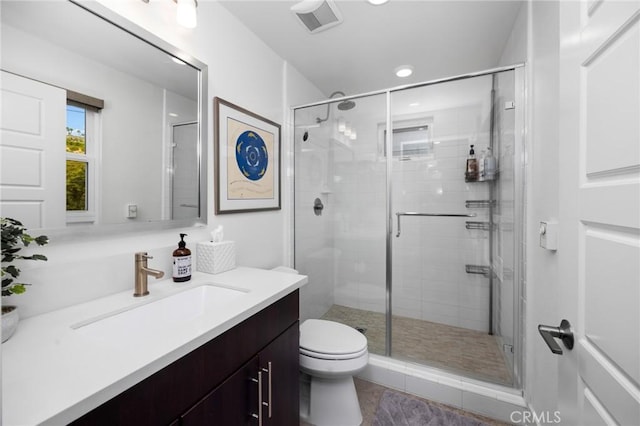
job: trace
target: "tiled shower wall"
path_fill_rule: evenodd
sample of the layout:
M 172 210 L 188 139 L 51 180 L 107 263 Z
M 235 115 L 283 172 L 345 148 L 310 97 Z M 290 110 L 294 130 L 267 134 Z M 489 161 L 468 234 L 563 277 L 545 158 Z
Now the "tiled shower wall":
M 489 313 L 489 281 L 485 276 L 465 273 L 465 264 L 488 266 L 488 232 L 481 230 L 466 230 L 465 221 L 488 221 L 488 208 L 470 209 L 465 207 L 465 200 L 488 200 L 488 182 L 464 183 L 464 173 L 469 147 L 467 138 L 438 140 L 437 121 L 434 125 L 434 137 L 439 144 L 434 145 L 433 158 L 398 162 L 394 160 L 393 185 L 394 211 L 412 211 L 429 213 L 478 214 L 475 218 L 422 217 L 403 216 L 401 237 L 393 237 L 393 311 L 395 315 L 416 318 L 475 330 L 488 331 Z
M 393 314 L 488 332 L 489 322 L 489 279 L 481 275 L 472 275 L 465 272 L 465 264 L 488 266 L 488 231 L 466 230 L 464 218 L 402 217 L 402 234 L 396 238 L 397 224 L 394 216 L 392 244 L 393 260 L 393 277 L 392 306 Z M 488 221 L 488 208 L 470 209 L 465 207 L 465 200 L 487 200 L 489 195 L 489 182 L 465 183 L 464 172 L 470 144 L 474 143 L 477 155 L 488 146 L 489 122 L 490 78 L 473 83 L 485 85 L 485 99 L 472 99 L 462 107 L 426 111 L 411 115 L 414 119 L 418 116 L 431 127 L 432 150 L 428 155 L 407 160 L 394 159 L 392 175 L 393 213 L 405 211 L 436 213 L 476 213 L 477 217 L 467 220 Z M 381 312 L 385 310 L 386 157 L 378 149 L 377 156 L 363 156 L 354 145 L 355 156 L 336 163 L 332 194 L 336 203 L 335 245 L 339 252 L 334 298 L 336 304 Z M 362 151 L 366 142 L 359 142 Z
M 490 302 L 489 279 L 483 275 L 467 274 L 465 265 L 489 266 L 489 231 L 465 229 L 465 221 L 489 221 L 488 208 L 466 208 L 466 200 L 489 200 L 491 182 L 465 182 L 464 174 L 469 145 L 473 142 L 477 157 L 489 144 L 491 76 L 458 83 L 451 96 L 468 97 L 455 105 L 394 116 L 394 124 L 420 121 L 429 125 L 432 145 L 427 155 L 405 159 L 394 158 L 392 169 L 392 267 L 393 273 L 392 306 L 393 314 L 436 322 L 485 332 L 489 330 Z M 357 115 L 346 116 L 358 130 L 358 140 L 343 143 L 330 121 L 310 130 L 310 142 L 296 154 L 296 253 L 303 253 L 302 246 L 310 250 L 304 257 L 296 256 L 296 266 L 310 276 L 311 309 L 318 318 L 330 303 L 379 312 L 385 312 L 386 294 L 386 157 L 384 151 L 384 100 L 357 99 Z M 506 181 L 496 184 L 496 196 L 505 201 L 497 209 L 499 225 L 494 233 L 494 267 L 498 261 L 501 272 L 494 297 L 495 309 L 502 309 L 494 315 L 494 327 L 501 326 L 509 337 L 508 323 L 513 311 L 512 293 L 500 283 L 507 277 L 501 263 L 512 261 L 513 252 L 509 224 L 513 222 L 513 213 L 507 212 L 512 184 Z M 395 213 L 404 211 L 435 213 L 476 213 L 475 218 L 402 217 L 402 234 L 396 238 L 397 225 Z M 314 197 L 319 197 L 325 206 L 322 217 L 314 217 L 311 207 Z M 499 163 L 509 164 L 510 147 L 496 147 Z M 402 111 L 403 94 L 392 95 L 392 111 Z M 410 89 L 415 92 L 423 90 L 425 98 L 434 97 L 433 88 Z M 324 110 L 320 107 L 313 107 L 317 116 L 324 116 Z M 496 133 L 507 132 L 507 128 L 496 128 Z M 469 100 L 469 93 L 477 94 Z
M 333 169 L 332 154 L 327 145 L 328 136 L 326 130 L 318 126 L 309 128 L 299 127 L 294 130 L 295 168 L 295 266 L 300 272 L 309 276 L 309 284 L 301 288 L 300 319 L 320 318 L 334 303 L 334 291 L 336 250 L 333 246 L 333 211 L 331 204 L 327 202 L 328 192 L 327 180 Z M 303 110 L 296 112 L 296 122 L 313 122 L 314 111 Z M 315 198 L 320 198 L 325 207 L 321 215 L 315 215 L 313 207 Z M 307 136 L 304 141 L 305 131 Z

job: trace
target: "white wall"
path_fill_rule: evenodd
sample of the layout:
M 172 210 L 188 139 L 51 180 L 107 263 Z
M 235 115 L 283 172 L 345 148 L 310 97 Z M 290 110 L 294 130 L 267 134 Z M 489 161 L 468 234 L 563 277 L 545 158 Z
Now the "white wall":
M 23 318 L 133 288 L 133 254 L 137 251 L 147 251 L 155 257 L 150 263 L 151 267 L 163 269 L 169 277 L 171 270 L 171 253 L 177 245 L 179 232 L 187 233 L 187 246 L 194 250 L 195 242 L 207 239 L 211 230 L 220 224 L 225 226 L 225 238 L 236 241 L 237 264 L 268 268 L 289 262 L 289 243 L 284 235 L 289 233 L 285 210 L 278 211 L 214 216 L 213 115 L 212 98 L 218 96 L 283 125 L 282 138 L 283 152 L 287 152 L 286 143 L 290 122 L 288 105 L 314 101 L 321 97 L 320 92 L 280 58 L 252 33 L 216 2 L 199 2 L 198 11 L 199 26 L 193 30 L 180 29 L 175 22 L 175 2 L 124 2 L 116 0 L 101 0 L 103 4 L 123 16 L 197 58 L 209 66 L 208 94 L 209 108 L 206 124 L 208 128 L 208 226 L 95 238 L 61 239 L 37 250 L 50 257 L 48 262 L 25 264 L 21 278 L 33 284 L 26 293 L 5 302 L 20 305 Z M 291 170 L 285 166 L 282 171 L 283 183 L 283 207 L 289 206 Z
M 558 79 L 559 57 L 558 3 L 554 2 L 529 1 L 521 9 L 501 59 L 502 65 L 527 61 L 527 83 L 526 178 L 526 240 L 524 248 L 526 255 L 526 283 L 520 302 L 526 316 L 523 320 L 525 360 L 524 378 L 525 386 L 525 398 L 531 409 L 538 413 L 548 410 L 552 412 L 555 408 L 558 395 L 557 382 L 557 357 L 551 353 L 537 332 L 537 324 L 559 324 L 561 318 L 557 317 L 558 302 L 555 297 L 555 285 L 558 281 L 558 256 L 539 247 L 539 221 L 557 218 L 559 205 L 557 183 L 560 178 L 558 159 Z
M 558 182 L 561 177 L 558 160 L 559 94 L 559 19 L 558 2 L 541 2 L 533 1 L 530 8 L 529 71 L 530 114 L 528 118 L 529 136 L 528 158 L 527 257 L 527 327 L 525 331 L 526 351 L 526 396 L 529 403 L 536 412 L 547 410 L 552 411 L 556 408 L 558 391 L 557 386 L 557 355 L 552 354 L 537 332 L 537 324 L 558 325 L 562 319 L 557 315 L 560 305 L 555 295 L 558 278 L 559 255 L 539 248 L 539 221 L 558 219 L 559 199 Z

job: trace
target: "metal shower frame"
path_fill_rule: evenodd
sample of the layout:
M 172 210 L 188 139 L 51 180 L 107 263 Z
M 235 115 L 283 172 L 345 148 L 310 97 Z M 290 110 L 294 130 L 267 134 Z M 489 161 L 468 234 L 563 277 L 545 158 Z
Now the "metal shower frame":
M 392 135 L 393 127 L 391 111 L 391 94 L 398 91 L 429 86 L 511 71 L 516 71 L 514 82 L 516 86 L 515 97 L 516 105 L 520 106 L 515 118 L 515 151 L 514 156 L 523 166 L 515 168 L 515 195 L 514 218 L 517 224 L 514 231 L 515 243 L 514 280 L 517 284 L 514 290 L 514 307 L 518 314 L 514 330 L 514 387 L 521 387 L 523 382 L 523 369 L 524 351 L 523 336 L 524 328 L 522 292 L 524 288 L 525 270 L 525 217 L 524 213 L 526 184 L 524 170 L 526 154 L 526 131 L 524 123 L 526 102 L 524 90 L 525 84 L 525 62 L 423 82 L 398 86 L 391 88 L 335 98 L 291 107 L 292 115 L 298 109 L 332 104 L 377 95 L 386 95 L 386 133 L 385 140 L 386 152 L 392 152 Z M 393 285 L 392 268 L 392 250 L 394 213 L 392 202 L 392 173 L 386 173 L 386 216 L 386 264 L 385 337 L 385 356 L 392 357 L 392 289 Z M 386 170 L 393 170 L 393 156 L 386 155 Z M 493 134 L 493 107 L 491 117 L 491 131 Z M 295 240 L 293 251 L 295 264 Z M 293 216 L 295 228 L 295 212 Z M 493 312 L 489 313 L 493 318 Z

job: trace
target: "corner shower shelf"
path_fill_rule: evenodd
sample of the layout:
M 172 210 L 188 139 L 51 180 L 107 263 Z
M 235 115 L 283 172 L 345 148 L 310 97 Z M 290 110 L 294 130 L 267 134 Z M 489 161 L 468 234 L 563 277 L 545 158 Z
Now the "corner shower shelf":
M 484 230 L 489 231 L 491 228 L 491 224 L 488 222 L 470 221 L 466 221 L 465 224 L 466 229 L 473 230 Z
M 491 272 L 491 268 L 489 266 L 477 265 L 465 265 L 465 267 L 466 273 L 483 275 L 488 278 Z
M 465 207 L 468 208 L 488 208 L 491 206 L 495 205 L 495 200 L 466 200 L 465 203 Z

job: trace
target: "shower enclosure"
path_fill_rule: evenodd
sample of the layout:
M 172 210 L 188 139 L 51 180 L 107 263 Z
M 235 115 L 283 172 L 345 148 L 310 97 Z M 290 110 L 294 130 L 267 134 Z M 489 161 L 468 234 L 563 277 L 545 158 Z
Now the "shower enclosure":
M 370 353 L 433 367 L 474 379 L 511 387 L 520 387 L 522 348 L 520 333 L 523 322 L 521 308 L 523 230 L 523 67 L 515 66 L 328 101 L 295 108 L 295 267 L 310 278 L 301 295 L 301 318 L 325 318 L 356 327 L 367 336 Z M 477 178 L 465 174 L 471 144 L 480 167 Z M 483 160 L 490 150 L 497 162 L 496 174 L 484 173 Z

